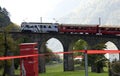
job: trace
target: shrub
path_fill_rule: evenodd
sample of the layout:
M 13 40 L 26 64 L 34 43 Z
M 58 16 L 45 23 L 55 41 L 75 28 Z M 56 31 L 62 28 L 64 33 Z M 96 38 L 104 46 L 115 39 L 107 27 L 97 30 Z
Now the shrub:
M 120 61 L 117 61 L 113 63 L 112 62 L 111 69 L 114 74 L 116 74 L 120 75 Z

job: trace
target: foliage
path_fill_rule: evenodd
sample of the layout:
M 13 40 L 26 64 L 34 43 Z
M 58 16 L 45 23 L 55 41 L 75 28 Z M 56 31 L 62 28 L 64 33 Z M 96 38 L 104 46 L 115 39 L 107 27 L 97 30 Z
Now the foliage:
M 45 57 L 46 63 L 48 63 L 52 57 L 53 55 L 52 50 L 48 48 L 46 48 L 45 55 L 46 53 Z
M 5 31 L 12 32 L 10 31 L 15 31 L 15 32 L 19 31 L 20 27 L 17 25 L 11 22 L 6 28 L 7 30 Z
M 73 50 L 84 50 L 86 46 L 87 48 L 88 46 L 87 42 L 81 39 L 79 39 L 75 44 L 73 47 Z M 77 53 L 74 53 L 74 56 L 82 55 L 83 54 L 79 52 L 75 52 Z
M 93 55 L 88 55 L 88 63 L 89 61 L 88 65 L 91 66 L 91 71 L 94 72 L 102 72 L 103 70 L 104 65 L 105 66 L 106 59 L 107 60 L 103 54 L 95 54 Z M 80 40 L 77 41 L 74 46 L 74 50 L 84 50 L 85 48 L 85 46 L 89 48 L 90 48 L 85 41 L 80 39 Z M 101 44 L 98 44 L 94 46 L 91 47 L 92 50 L 102 50 L 106 48 L 106 44 L 105 46 L 104 43 L 99 43 Z M 84 55 L 81 53 L 75 53 L 75 56 L 80 55 Z M 84 62 L 84 58 L 82 62 L 83 62 L 82 65 Z
M 80 50 L 86 50 L 84 49 L 88 48 L 88 46 L 87 42 L 81 39 L 80 39 L 76 42 L 75 43 L 74 47 L 73 45 L 73 50 L 77 51 Z M 80 62 L 80 59 L 76 59 L 78 60 L 74 60 L 74 65 L 75 63 L 74 68 L 76 70 L 80 70 L 81 68 L 84 69 L 82 68 L 84 65 L 84 61 L 82 59 Z M 80 52 L 75 52 L 74 55 L 74 57 L 81 56 L 81 57 L 85 55 L 84 54 Z M 75 65 L 80 65 L 78 66 Z
M 91 65 L 95 63 L 96 63 L 102 59 L 106 59 L 104 55 L 105 54 L 97 54 L 93 55 L 88 55 L 89 65 Z M 102 50 L 106 48 L 106 44 L 105 46 L 102 42 L 101 44 L 98 44 L 92 47 L 91 49 L 94 50 Z
M 101 43 L 97 44 L 90 49 L 97 50 L 104 50 L 106 47 L 105 43 Z
M 54 61 L 59 62 L 60 60 L 60 56 L 59 55 L 55 55 L 52 51 L 51 49 L 47 48 L 46 47 L 45 55 L 46 53 L 45 57 L 46 63 L 50 63 Z
M 7 36 L 6 40 L 7 39 L 6 45 L 7 43 L 7 47 L 6 47 L 9 53 L 7 53 L 8 56 L 9 54 L 10 53 L 14 53 L 19 50 L 15 50 L 17 49 L 17 45 L 16 47 L 17 44 L 15 40 L 14 41 L 10 34 L 7 33 L 8 31 L 6 26 L 4 31 L 6 32 L 6 38 Z M 5 33 L 0 33 L 0 49 L 1 47 L 0 52 L 0 56 L 3 56 L 5 53 Z M 9 60 L 8 63 L 9 67 L 11 63 Z M 1 66 L 3 66 L 3 64 L 0 65 Z M 4 62 L 2 61 L 1 61 L 2 63 Z
M 9 14 L 5 8 L 1 8 L 0 6 L 0 27 L 5 27 L 11 23 L 9 16 Z
M 106 58 L 104 55 L 105 54 L 96 54 L 94 55 L 88 55 L 88 61 L 90 66 L 91 64 L 91 70 L 92 72 L 96 72 L 100 73 L 103 72 L 103 67 L 107 65 L 105 65 L 107 59 Z M 106 44 L 105 46 L 104 43 L 99 43 L 101 44 L 98 44 L 92 47 L 93 50 L 102 50 L 106 48 Z
M 120 74 L 120 61 L 116 61 L 111 64 L 111 69 L 113 73 L 114 71 L 115 75 L 116 73 L 119 74 Z
M 6 12 L 8 11 L 4 8 L 1 8 L 0 6 L 0 31 L 4 31 L 1 33 L 0 34 L 0 49 L 1 47 L 0 52 L 0 56 L 7 55 L 5 56 L 11 55 L 12 52 L 12 55 L 16 55 L 14 54 L 18 55 L 19 51 L 18 48 L 17 44 L 18 46 L 19 41 L 14 40 L 14 39 L 11 37 L 15 35 L 11 34 L 8 33 L 11 31 L 18 31 L 19 29 L 19 28 L 16 24 L 12 23 L 9 17 L 9 12 Z M 11 60 L 7 60 L 4 62 L 5 61 L 0 61 L 0 68 L 4 67 L 4 71 L 3 75 L 7 74 L 5 73 L 10 73 L 11 75 L 10 70 L 12 69 L 9 69 L 11 67 L 11 63 L 12 65 L 13 63 Z M 15 59 L 15 63 L 14 61 L 15 65 L 17 62 L 17 66 L 20 65 L 18 64 L 19 60 L 16 61 Z M 5 52 L 7 49 L 7 54 L 5 54 Z M 6 37 L 6 42 L 5 39 L 5 35 Z M 9 70 L 8 72 L 8 68 Z M 13 68 L 12 70 L 14 70 Z
M 75 44 L 73 48 L 75 50 L 81 50 L 86 49 L 84 48 L 88 46 L 86 41 L 85 41 L 81 39 L 79 39 Z

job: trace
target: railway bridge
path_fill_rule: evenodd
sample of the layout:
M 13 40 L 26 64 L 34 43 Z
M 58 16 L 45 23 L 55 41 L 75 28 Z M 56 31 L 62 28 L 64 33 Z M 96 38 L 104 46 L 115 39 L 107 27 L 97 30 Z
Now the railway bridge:
M 74 43 L 78 40 L 81 39 L 85 40 L 88 44 L 89 46 L 93 46 L 99 43 L 105 43 L 109 41 L 113 42 L 117 47 L 120 51 L 120 36 L 106 35 L 93 35 L 85 34 L 87 35 L 83 34 L 67 34 L 51 33 L 20 33 L 19 32 L 20 36 L 24 37 L 25 42 L 37 42 L 38 44 L 38 49 L 40 54 L 43 53 L 44 53 L 45 49 L 45 47 L 44 47 L 47 41 L 52 38 L 56 38 L 57 39 L 62 43 L 64 51 L 65 52 L 71 51 Z M 71 54 L 64 54 L 64 71 L 70 71 L 74 70 L 73 55 Z M 45 72 L 45 60 L 43 56 L 39 57 L 39 72 Z M 18 33 L 13 33 L 16 34 Z M 16 36 L 15 34 L 14 36 Z

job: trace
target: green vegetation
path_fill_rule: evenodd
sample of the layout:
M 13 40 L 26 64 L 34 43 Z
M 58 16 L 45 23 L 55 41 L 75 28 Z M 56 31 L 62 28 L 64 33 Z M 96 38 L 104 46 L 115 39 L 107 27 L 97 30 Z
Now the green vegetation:
M 85 71 L 83 70 L 73 71 L 63 72 L 63 64 L 56 64 L 52 65 L 47 65 L 46 68 L 46 73 L 42 73 L 42 75 L 40 72 L 39 76 L 85 76 Z M 105 72 L 101 73 L 94 73 L 90 72 L 90 68 L 89 67 L 89 71 L 88 75 L 91 76 L 108 76 L 108 68 L 104 68 Z M 18 70 L 15 70 L 15 76 L 20 76 L 20 69 L 16 69 Z M 2 76 L 2 74 L 3 70 L 0 70 L 0 76 Z
M 17 55 L 19 50 L 18 51 L 18 46 L 17 46 L 19 42 L 16 40 L 12 38 L 13 34 L 10 34 L 7 32 L 12 31 L 16 31 L 17 30 L 18 32 L 19 27 L 13 23 L 11 21 L 9 16 L 9 12 L 4 8 L 1 8 L 1 5 L 0 8 L 0 32 L 1 30 L 0 35 L 0 56 L 4 56 Z M 15 64 L 19 62 L 20 61 L 16 61 L 16 59 L 14 63 L 12 60 L 3 60 L 5 61 L 0 61 L 0 69 L 3 69 L 4 67 L 3 73 L 2 71 L 3 75 L 3 76 L 7 75 L 11 75 L 12 76 L 13 74 L 14 68 L 13 70 L 14 65 L 12 64 L 16 63 Z
M 104 68 L 106 65 L 106 61 L 108 61 L 106 57 L 105 58 L 104 54 L 96 54 L 94 55 L 88 55 L 88 59 L 89 65 L 91 65 L 92 68 L 91 69 L 92 73 L 93 72 L 101 73 L 104 72 L 103 66 Z M 96 44 L 96 45 L 91 47 L 92 50 L 102 50 L 106 48 L 106 45 L 103 43 L 98 43 L 100 44 Z
M 120 61 L 115 61 L 117 60 L 113 61 L 114 62 L 110 63 L 110 70 L 111 74 L 114 74 L 110 76 L 119 76 L 120 74 Z
M 88 63 L 89 61 L 88 65 L 92 67 L 91 70 L 91 72 L 95 72 L 100 73 L 104 72 L 103 67 L 106 66 L 105 63 L 107 61 L 106 57 L 102 54 L 95 54 L 93 55 L 88 55 Z M 73 47 L 73 50 L 83 50 L 86 48 L 84 47 L 88 47 L 86 49 L 98 50 L 102 50 L 106 48 L 105 43 L 100 43 L 93 46 L 94 45 L 91 46 L 87 44 L 87 42 L 81 39 L 79 39 L 75 44 Z M 79 55 L 84 56 L 84 54 L 82 53 L 75 53 L 74 56 L 81 56 Z M 83 65 L 84 63 L 84 58 L 82 62 L 83 63 L 79 62 L 80 63 Z M 75 62 L 77 62 L 76 60 Z
M 41 76 L 85 76 L 85 70 L 73 71 L 63 72 L 63 65 L 61 64 L 57 64 L 55 65 L 50 65 L 46 66 L 46 71 L 47 69 L 46 73 L 40 74 L 38 75 Z M 107 68 L 105 68 L 105 72 L 101 73 L 94 73 L 90 72 L 90 68 L 89 71 L 88 75 L 91 76 L 108 76 Z
M 41 74 L 38 76 L 85 76 L 85 75 L 84 71 L 77 71 L 73 72 L 57 72 L 51 73 Z M 90 71 L 88 75 L 91 76 L 108 76 L 108 73 L 98 73 L 100 74 L 96 73 L 92 73 Z
M 0 27 L 4 27 L 10 24 L 11 22 L 9 16 L 9 12 L 7 12 L 6 8 L 1 8 L 1 5 L 0 8 Z

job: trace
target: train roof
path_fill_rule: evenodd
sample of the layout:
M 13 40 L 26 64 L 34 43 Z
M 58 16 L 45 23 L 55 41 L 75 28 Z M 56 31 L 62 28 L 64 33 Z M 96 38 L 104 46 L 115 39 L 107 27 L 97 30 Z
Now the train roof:
M 91 27 L 98 26 L 98 24 L 61 24 L 59 25 L 68 26 L 82 26 L 86 27 L 93 26 Z
M 98 27 L 110 28 L 120 28 L 120 25 L 101 25 Z
M 35 22 L 23 22 L 20 24 L 27 24 L 25 23 L 30 24 L 59 24 L 57 23 L 49 23 L 45 22 L 47 23 Z

